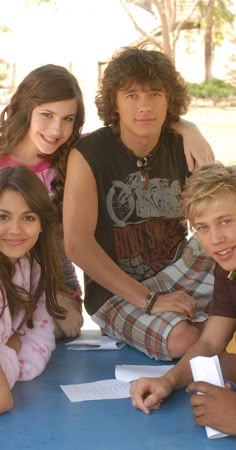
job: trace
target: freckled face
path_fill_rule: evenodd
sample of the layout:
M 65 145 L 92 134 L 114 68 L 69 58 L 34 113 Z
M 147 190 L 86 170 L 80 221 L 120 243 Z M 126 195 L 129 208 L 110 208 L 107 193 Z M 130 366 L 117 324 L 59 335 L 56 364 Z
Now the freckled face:
M 30 209 L 23 196 L 19 192 L 7 189 L 0 195 L 0 251 L 10 259 L 14 264 L 17 259 L 23 256 L 34 246 L 38 239 L 41 229 L 41 222 L 39 216 Z

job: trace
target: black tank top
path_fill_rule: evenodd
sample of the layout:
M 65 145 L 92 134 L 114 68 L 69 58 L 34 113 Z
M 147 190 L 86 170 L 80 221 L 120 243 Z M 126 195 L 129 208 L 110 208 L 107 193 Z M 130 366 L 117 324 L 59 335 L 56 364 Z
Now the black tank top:
M 161 135 L 159 142 L 148 163 L 148 174 L 146 178 L 144 168 L 139 168 L 137 164 L 138 158 L 125 149 L 119 137 L 115 136 L 110 127 L 104 127 L 82 138 L 77 147 L 90 166 L 96 181 L 98 193 L 98 221 L 95 234 L 96 240 L 109 256 L 128 274 L 140 282 L 153 276 L 176 259 L 186 240 L 187 229 L 180 208 L 180 195 L 188 175 L 188 171 L 181 136 L 167 131 Z M 93 314 L 113 294 L 85 276 L 85 307 L 89 314 Z

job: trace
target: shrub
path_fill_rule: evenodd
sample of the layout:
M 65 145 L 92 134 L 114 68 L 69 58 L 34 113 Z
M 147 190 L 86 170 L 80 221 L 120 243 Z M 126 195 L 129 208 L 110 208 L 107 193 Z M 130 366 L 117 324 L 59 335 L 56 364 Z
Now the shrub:
M 189 88 L 189 92 L 192 97 L 201 98 L 205 99 L 210 98 L 216 103 L 223 99 L 228 99 L 228 98 L 236 95 L 236 87 L 219 79 L 213 78 L 199 84 L 197 83 L 188 83 Z

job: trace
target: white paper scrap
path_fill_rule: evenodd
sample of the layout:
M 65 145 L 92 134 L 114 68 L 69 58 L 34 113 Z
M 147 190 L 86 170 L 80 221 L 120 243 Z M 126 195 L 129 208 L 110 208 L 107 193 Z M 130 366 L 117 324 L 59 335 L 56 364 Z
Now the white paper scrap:
M 162 376 L 172 368 L 175 366 L 173 365 L 157 365 L 153 366 L 143 365 L 128 365 L 125 364 L 121 365 L 116 365 L 115 370 L 115 375 L 116 379 L 127 382 L 130 382 L 137 379 L 141 377 L 160 377 Z
M 66 344 L 67 349 L 74 350 L 118 350 L 122 348 L 126 345 L 124 342 L 117 340 L 119 339 L 114 339 L 108 336 L 101 335 L 94 338 L 88 338 L 81 336 L 70 342 Z
M 193 376 L 194 381 L 202 381 L 210 383 L 216 385 L 220 387 L 224 387 L 224 382 L 222 374 L 218 356 L 216 355 L 211 357 L 207 357 L 201 356 L 195 357 L 190 360 L 190 364 Z M 227 436 L 227 435 L 216 430 L 206 426 L 205 429 L 206 429 L 207 437 L 212 439 L 215 438 L 219 438 Z
M 85 383 L 69 385 L 62 385 L 60 386 L 64 392 L 71 402 L 76 402 L 92 400 L 117 399 L 126 398 L 130 397 L 130 384 L 125 382 L 120 381 L 113 379 L 108 380 L 103 380 L 89 383 Z

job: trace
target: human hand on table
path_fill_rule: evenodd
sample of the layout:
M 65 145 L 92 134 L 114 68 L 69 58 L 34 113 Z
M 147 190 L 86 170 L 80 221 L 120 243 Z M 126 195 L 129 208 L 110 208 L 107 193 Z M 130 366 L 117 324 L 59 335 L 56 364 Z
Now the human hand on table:
M 168 397 L 172 391 L 171 383 L 164 377 L 156 378 L 143 377 L 139 379 L 132 382 L 130 390 L 133 408 L 134 407 L 141 410 L 148 415 L 152 410 L 158 410 L 164 398 Z

